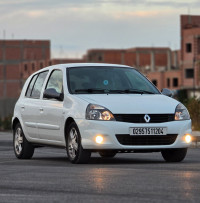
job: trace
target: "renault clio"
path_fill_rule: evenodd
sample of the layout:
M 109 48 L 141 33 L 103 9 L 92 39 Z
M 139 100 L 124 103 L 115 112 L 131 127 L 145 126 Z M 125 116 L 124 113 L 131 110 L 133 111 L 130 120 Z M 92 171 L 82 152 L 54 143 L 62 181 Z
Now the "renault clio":
M 25 83 L 20 96 L 15 106 L 12 122 L 13 132 L 13 144 L 16 157 L 20 159 L 28 159 L 32 157 L 34 153 L 34 148 L 42 146 L 53 146 L 66 148 L 69 160 L 73 163 L 84 163 L 88 162 L 92 152 L 97 152 L 103 157 L 114 157 L 117 153 L 130 152 L 161 152 L 164 159 L 168 162 L 179 162 L 184 159 L 191 141 L 191 120 L 188 111 L 184 105 L 171 97 L 171 91 L 167 89 L 163 89 L 161 93 L 147 78 L 134 68 L 124 65 L 104 64 L 81 63 L 77 64 L 64 64 L 47 67 L 38 71 L 30 76 Z

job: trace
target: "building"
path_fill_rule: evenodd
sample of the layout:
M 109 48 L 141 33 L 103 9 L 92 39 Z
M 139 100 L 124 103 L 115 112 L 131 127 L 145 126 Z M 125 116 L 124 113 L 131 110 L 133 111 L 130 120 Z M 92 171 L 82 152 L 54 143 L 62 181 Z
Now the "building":
M 196 95 L 196 96 L 200 97 L 200 16 L 182 15 L 181 18 L 181 23 L 180 27 L 181 33 L 181 56 L 180 60 L 181 68 L 180 66 L 181 72 L 182 84 L 181 88 L 183 88 L 187 89 L 190 96 Z
M 87 51 L 87 61 L 89 62 L 106 63 L 123 64 L 131 66 L 136 68 L 147 76 L 159 89 L 166 87 L 176 89 L 180 88 L 181 72 L 179 66 L 179 51 L 172 51 L 168 48 L 165 47 L 161 48 L 156 48 L 142 47 L 144 48 L 119 49 L 120 50 L 114 49 L 116 50 L 110 49 L 95 49 Z
M 164 88 L 169 88 L 174 90 L 178 90 L 182 89 L 186 90 L 189 97 L 194 96 L 200 97 L 200 16 L 188 15 L 180 15 L 180 25 L 181 49 L 179 50 L 173 51 L 167 47 L 157 48 L 159 47 L 148 47 L 125 49 L 111 50 L 113 49 L 95 49 L 87 51 L 87 62 L 98 62 L 123 64 L 135 67 L 143 73 L 161 90 Z
M 37 70 L 46 66 L 48 60 L 50 60 L 50 40 L 36 40 L 38 41 L 32 40 L 0 40 L 0 117 L 4 117 L 13 113 L 13 107 L 15 103 L 17 98 L 18 98 L 25 79 L 33 72 Z

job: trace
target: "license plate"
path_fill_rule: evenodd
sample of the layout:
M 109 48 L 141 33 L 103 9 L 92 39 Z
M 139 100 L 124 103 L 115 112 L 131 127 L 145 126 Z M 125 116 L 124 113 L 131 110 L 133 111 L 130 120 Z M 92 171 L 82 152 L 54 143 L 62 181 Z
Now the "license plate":
M 136 127 L 134 128 L 130 128 L 130 135 L 166 135 L 167 133 L 167 128 L 165 127 Z

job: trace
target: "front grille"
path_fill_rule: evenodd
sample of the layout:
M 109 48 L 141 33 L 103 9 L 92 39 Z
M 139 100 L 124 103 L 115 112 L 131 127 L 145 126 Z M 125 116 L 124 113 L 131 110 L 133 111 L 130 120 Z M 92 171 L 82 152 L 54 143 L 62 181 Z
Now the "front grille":
M 120 144 L 125 145 L 169 145 L 174 143 L 178 135 L 176 134 L 158 135 L 138 135 L 140 136 L 125 134 L 116 134 L 116 137 Z
M 137 123 L 146 123 L 146 121 L 144 119 L 145 114 L 114 114 L 114 116 L 117 122 L 118 121 L 122 122 Z M 174 121 L 174 116 L 176 115 L 172 114 L 148 114 L 150 117 L 150 121 L 147 123 L 158 123 Z

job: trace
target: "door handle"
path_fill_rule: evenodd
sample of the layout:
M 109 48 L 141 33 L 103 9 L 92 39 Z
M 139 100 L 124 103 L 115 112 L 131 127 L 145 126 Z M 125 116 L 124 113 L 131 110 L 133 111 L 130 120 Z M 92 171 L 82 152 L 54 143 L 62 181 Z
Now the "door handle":
M 41 113 L 42 113 L 44 109 L 42 108 L 39 109 Z
M 21 106 L 21 109 L 24 110 L 25 108 L 25 106 Z

